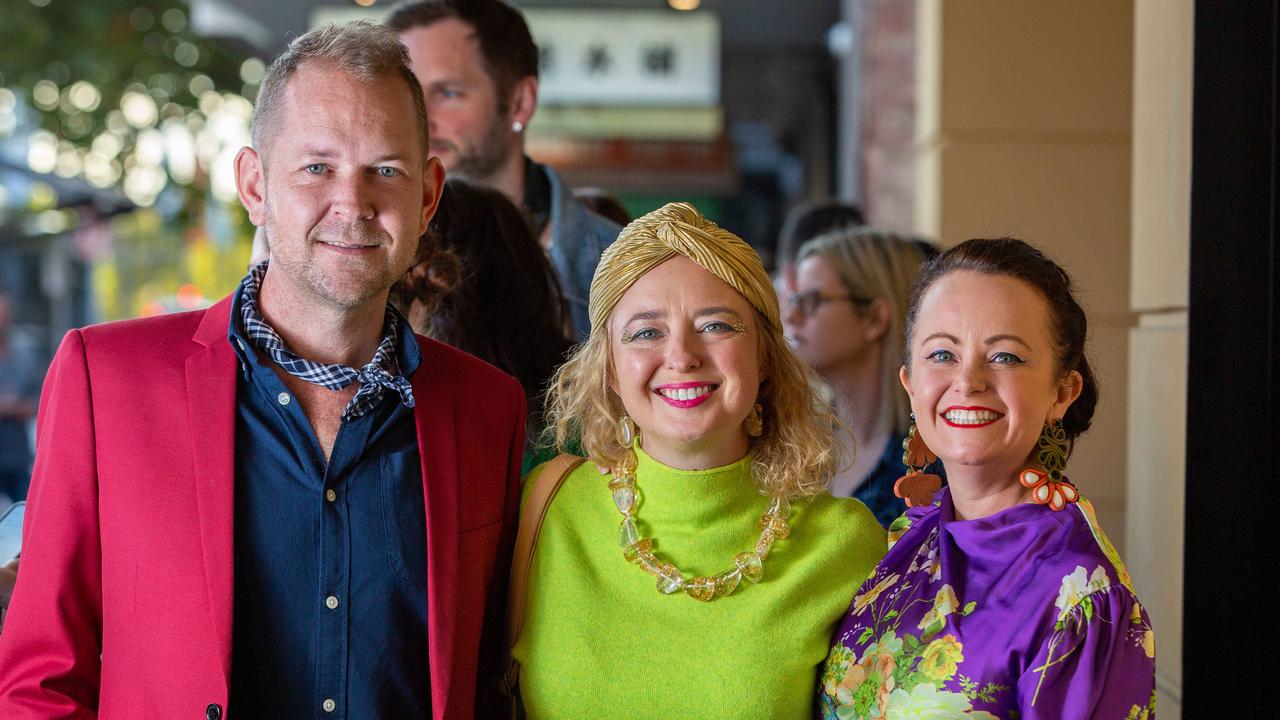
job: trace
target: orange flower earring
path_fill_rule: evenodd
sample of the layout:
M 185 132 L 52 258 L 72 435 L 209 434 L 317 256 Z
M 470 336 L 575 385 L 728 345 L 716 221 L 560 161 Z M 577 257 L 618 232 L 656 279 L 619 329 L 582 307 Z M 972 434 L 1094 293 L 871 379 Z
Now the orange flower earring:
M 1032 501 L 1038 504 L 1048 505 L 1053 511 L 1059 511 L 1079 500 L 1079 492 L 1063 473 L 1069 452 L 1069 445 L 1062 419 L 1058 418 L 1045 424 L 1036 445 L 1035 452 L 1036 461 L 1040 468 L 1029 467 L 1019 472 L 1019 481 L 1025 487 L 1030 488 Z
M 926 466 L 938 460 L 937 456 L 928 448 L 923 439 L 918 434 L 913 413 L 908 435 L 902 443 L 904 451 L 902 463 L 908 468 L 908 472 L 896 481 L 894 487 L 895 496 L 904 499 L 908 507 L 916 507 L 928 505 L 933 502 L 933 496 L 942 486 L 942 481 L 939 475 L 923 472 Z

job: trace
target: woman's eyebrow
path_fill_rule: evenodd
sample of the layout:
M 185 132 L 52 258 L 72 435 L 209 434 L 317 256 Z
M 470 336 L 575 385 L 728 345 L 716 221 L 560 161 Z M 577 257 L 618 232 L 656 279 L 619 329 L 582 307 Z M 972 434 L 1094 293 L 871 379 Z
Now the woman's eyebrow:
M 985 342 L 988 346 L 1001 341 L 1011 341 L 1020 344 L 1029 350 L 1031 349 L 1031 346 L 1019 336 L 1010 334 L 999 334 L 987 338 Z
M 958 345 L 960 342 L 958 338 L 946 333 L 939 332 L 931 334 L 921 342 L 927 343 L 935 339 L 944 339 Z
M 628 325 L 639 320 L 652 320 L 659 319 L 665 316 L 663 312 L 651 310 L 636 313 L 626 320 L 624 325 Z
M 730 315 L 741 320 L 740 314 L 733 309 L 726 306 L 713 306 L 700 309 L 695 312 L 693 317 L 702 317 L 708 315 Z

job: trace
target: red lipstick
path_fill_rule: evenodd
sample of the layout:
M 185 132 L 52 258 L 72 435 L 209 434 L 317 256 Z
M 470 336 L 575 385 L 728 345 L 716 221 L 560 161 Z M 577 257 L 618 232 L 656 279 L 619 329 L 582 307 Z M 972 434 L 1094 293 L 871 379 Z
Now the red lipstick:
M 952 406 L 945 409 L 940 415 L 944 423 L 948 426 L 963 429 L 973 429 L 985 427 L 1003 418 L 1003 414 L 993 410 L 993 409 L 980 406 Z M 964 422 L 962 423 L 954 422 L 946 415 L 954 411 L 964 411 L 978 413 L 978 412 L 991 414 L 991 419 L 972 422 Z

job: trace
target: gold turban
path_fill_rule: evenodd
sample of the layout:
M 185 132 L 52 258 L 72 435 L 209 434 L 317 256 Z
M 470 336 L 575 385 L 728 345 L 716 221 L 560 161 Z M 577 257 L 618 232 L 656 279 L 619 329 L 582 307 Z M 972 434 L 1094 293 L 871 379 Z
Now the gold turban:
M 677 255 L 686 257 L 733 287 L 763 316 L 775 331 L 782 332 L 777 295 L 756 251 L 739 237 L 701 216 L 692 205 L 685 203 L 671 203 L 636 219 L 623 229 L 615 242 L 603 253 L 592 281 L 588 308 L 593 333 L 601 328 L 620 299 L 639 278 L 661 263 Z

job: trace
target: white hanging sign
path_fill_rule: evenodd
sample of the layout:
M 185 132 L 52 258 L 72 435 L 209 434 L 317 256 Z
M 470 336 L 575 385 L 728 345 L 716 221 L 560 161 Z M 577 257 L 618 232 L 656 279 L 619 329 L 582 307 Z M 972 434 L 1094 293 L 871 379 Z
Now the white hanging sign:
M 587 105 L 712 106 L 719 105 L 720 73 L 720 19 L 710 11 L 686 12 L 651 10 L 526 8 L 524 12 L 540 54 L 540 104 Z

